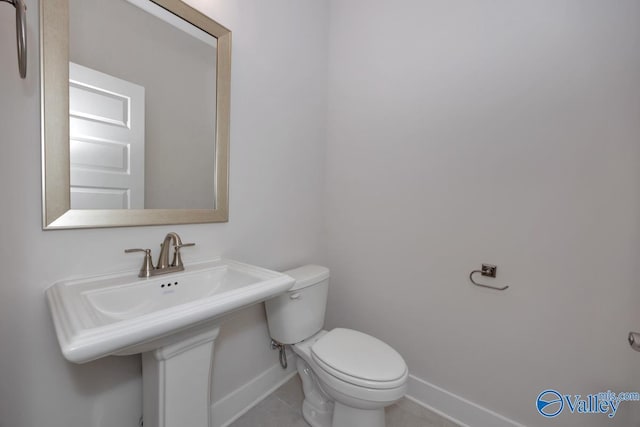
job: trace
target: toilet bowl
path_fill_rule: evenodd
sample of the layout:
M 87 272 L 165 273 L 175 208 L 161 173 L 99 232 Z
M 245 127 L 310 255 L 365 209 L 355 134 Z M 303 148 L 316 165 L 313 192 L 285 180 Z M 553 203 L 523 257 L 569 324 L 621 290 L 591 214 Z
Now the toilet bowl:
M 309 265 L 285 272 L 296 279 L 296 285 L 287 293 L 266 302 L 267 316 L 271 336 L 277 342 L 290 345 L 297 357 L 296 365 L 302 382 L 305 398 L 303 404 L 303 417 L 313 427 L 385 427 L 384 408 L 398 401 L 406 392 L 408 373 L 406 364 L 398 352 L 377 338 L 352 329 L 338 328 L 328 331 L 323 329 L 329 273 L 325 267 Z

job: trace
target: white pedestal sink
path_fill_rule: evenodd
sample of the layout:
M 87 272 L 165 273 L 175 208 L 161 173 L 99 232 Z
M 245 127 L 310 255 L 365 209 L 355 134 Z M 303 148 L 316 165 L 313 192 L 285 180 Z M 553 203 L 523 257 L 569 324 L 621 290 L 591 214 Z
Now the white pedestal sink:
M 110 355 L 142 354 L 143 368 L 143 415 L 146 427 L 210 427 L 210 398 L 213 348 L 219 330 L 219 318 L 230 312 L 268 299 L 289 289 L 295 283 L 292 278 L 284 274 L 225 259 L 217 259 L 187 266 L 185 271 L 151 278 L 137 278 L 137 271 L 57 282 L 47 289 L 46 293 L 61 350 L 67 361 L 83 363 Z
M 146 425 L 162 427 L 173 426 L 210 426 L 211 404 L 210 398 L 211 382 L 211 365 L 215 339 L 219 332 L 219 327 L 208 326 L 195 331 L 182 339 L 155 350 L 142 353 L 143 371 L 143 418 Z

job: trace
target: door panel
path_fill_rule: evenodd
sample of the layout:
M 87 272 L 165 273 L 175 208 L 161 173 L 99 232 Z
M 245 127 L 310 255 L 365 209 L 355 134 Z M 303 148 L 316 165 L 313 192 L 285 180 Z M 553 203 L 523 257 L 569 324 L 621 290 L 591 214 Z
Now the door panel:
M 145 92 L 144 87 L 132 83 L 70 62 L 70 141 L 71 209 L 144 209 L 144 161 L 145 145 L 144 136 Z

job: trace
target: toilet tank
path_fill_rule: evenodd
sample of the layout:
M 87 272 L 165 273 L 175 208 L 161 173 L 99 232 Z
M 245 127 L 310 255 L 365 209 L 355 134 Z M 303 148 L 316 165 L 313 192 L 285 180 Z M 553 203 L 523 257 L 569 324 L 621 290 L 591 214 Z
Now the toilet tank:
M 272 339 L 284 344 L 292 344 L 300 342 L 312 336 L 323 328 L 328 290 L 329 269 L 325 267 L 314 265 L 308 265 L 284 272 L 297 281 L 292 288 L 284 294 L 266 301 L 265 303 L 268 325 Z

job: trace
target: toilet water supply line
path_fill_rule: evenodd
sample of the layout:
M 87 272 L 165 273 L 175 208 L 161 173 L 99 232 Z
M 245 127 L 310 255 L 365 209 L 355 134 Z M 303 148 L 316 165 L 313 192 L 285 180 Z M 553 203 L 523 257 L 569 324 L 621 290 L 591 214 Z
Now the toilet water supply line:
M 280 350 L 279 351 L 279 358 L 280 364 L 283 369 L 287 369 L 288 364 L 287 363 L 286 348 L 286 344 L 283 344 L 276 341 L 272 339 L 271 342 L 271 348 L 275 350 L 276 349 Z

